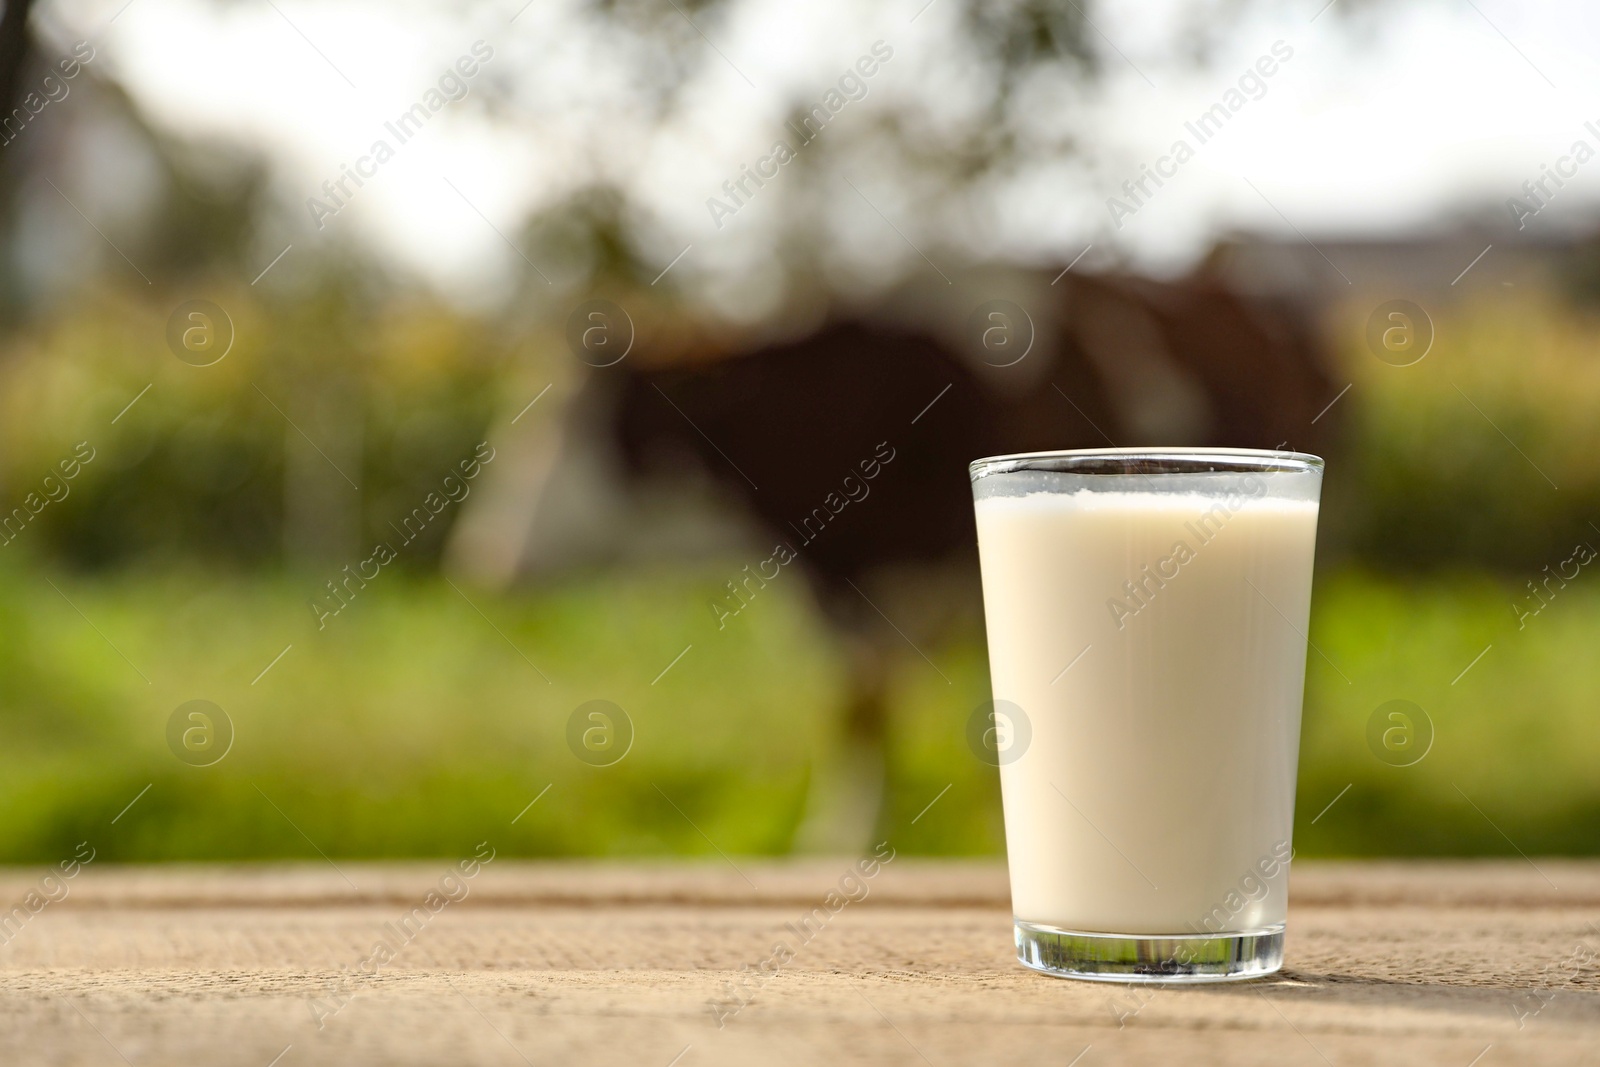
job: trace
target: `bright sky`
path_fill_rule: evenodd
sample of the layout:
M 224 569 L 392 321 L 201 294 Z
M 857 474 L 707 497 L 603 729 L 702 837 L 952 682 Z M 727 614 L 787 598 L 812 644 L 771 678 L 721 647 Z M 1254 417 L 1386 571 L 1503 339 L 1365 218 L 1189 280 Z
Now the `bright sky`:
M 896 0 L 864 10 L 847 0 L 746 0 L 728 22 L 702 26 L 708 39 L 690 91 L 697 105 L 677 127 L 656 127 L 633 106 L 624 82 L 649 63 L 622 42 L 590 40 L 568 14 L 574 0 L 532 0 L 468 6 L 302 0 L 217 4 L 194 0 L 135 0 L 107 25 L 124 0 L 56 0 L 40 17 L 63 34 L 94 37 L 99 68 L 114 73 L 155 120 L 181 133 L 242 139 L 266 147 L 280 164 L 286 202 L 302 204 L 286 239 L 321 241 L 302 203 L 361 157 L 393 121 L 480 39 L 495 53 L 468 87 L 492 80 L 514 89 L 520 106 L 514 120 L 485 113 L 482 92 L 446 106 L 325 224 L 355 233 L 458 294 L 495 293 L 518 260 L 507 239 L 530 212 L 566 192 L 595 155 L 667 225 L 658 256 L 663 268 L 687 245 L 681 270 L 736 279 L 759 277 L 782 198 L 765 191 L 719 231 L 704 202 L 778 136 L 787 100 L 816 98 L 878 38 L 895 53 L 837 122 L 863 121 L 871 109 L 920 100 L 932 116 L 959 114 L 971 101 L 949 51 L 955 5 Z M 1488 207 L 1509 238 L 1516 232 L 1502 204 L 1581 137 L 1600 147 L 1583 122 L 1600 114 L 1600 11 L 1571 0 L 1420 0 L 1317 11 L 1323 0 L 1296 3 L 1238 24 L 1204 70 L 1176 62 L 1176 1 L 1090 5 L 1108 77 L 1085 107 L 1038 90 L 1040 124 L 1071 124 L 1091 151 L 1075 172 L 1033 171 L 995 188 L 982 218 L 950 225 L 976 252 L 1068 260 L 1091 241 L 1155 267 L 1180 265 L 1221 232 L 1238 228 L 1391 234 Z M 1201 146 L 1185 128 L 1279 40 L 1294 53 L 1216 137 Z M 867 160 L 857 178 L 862 194 L 906 235 L 881 230 L 883 254 L 913 258 L 901 240 L 937 240 L 888 172 L 875 173 Z M 1183 137 L 1197 150 L 1149 203 L 1114 229 L 1105 200 Z M 1585 224 L 1600 193 L 1600 160 L 1582 169 L 1529 227 L 1552 231 Z M 849 232 L 884 224 L 858 212 Z

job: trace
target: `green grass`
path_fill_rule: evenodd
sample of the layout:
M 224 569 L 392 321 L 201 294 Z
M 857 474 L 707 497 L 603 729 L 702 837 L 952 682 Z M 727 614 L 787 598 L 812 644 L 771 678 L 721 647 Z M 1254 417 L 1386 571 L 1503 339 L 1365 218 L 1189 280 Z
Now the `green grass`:
M 737 564 L 700 571 L 626 571 L 502 597 L 468 589 L 472 604 L 442 580 L 385 572 L 320 633 L 306 604 L 316 580 L 173 571 L 86 577 L 7 562 L 0 570 L 0 797 L 0 862 L 56 860 L 88 838 L 106 860 L 361 857 L 463 854 L 484 838 L 509 855 L 709 855 L 786 852 L 799 816 L 811 762 L 842 695 L 842 663 L 797 582 L 775 584 L 721 632 L 706 605 Z M 1600 852 L 1600 732 L 1592 696 L 1600 687 L 1600 581 L 1583 575 L 1518 632 L 1510 584 L 1471 575 L 1406 582 L 1347 572 L 1319 576 L 1310 661 L 1296 843 L 1302 854 L 1512 854 L 1504 833 L 1526 852 Z M 1003 846 L 996 773 L 970 756 L 962 734 L 968 712 L 987 695 L 983 648 L 975 635 L 929 652 L 948 682 L 909 650 L 896 675 L 886 832 L 905 853 L 994 854 Z M 1388 767 L 1366 748 L 1366 720 L 1378 703 L 1399 696 L 1423 706 L 1436 727 L 1433 748 L 1415 767 Z M 566 719 L 579 704 L 599 697 L 627 709 L 637 732 L 631 752 L 611 768 L 585 766 L 566 748 Z M 166 721 L 177 705 L 200 697 L 223 707 L 237 730 L 232 750 L 214 767 L 188 767 L 167 750 Z M 1311 820 L 1347 784 L 1352 787 L 1314 825 Z M 513 825 L 511 820 L 548 784 L 551 790 Z M 1494 647 L 1453 685 L 1452 681 L 1490 643 Z M 911 821 L 949 785 L 927 816 Z
M 1318 586 L 1311 637 L 1327 658 L 1311 653 L 1301 760 L 1296 845 L 1311 854 L 1515 854 L 1512 842 L 1526 853 L 1600 853 L 1600 726 L 1594 697 L 1600 684 L 1600 581 L 1585 571 L 1519 630 L 1513 584 L 1470 575 L 1407 583 L 1348 574 L 1329 577 Z M 1414 766 L 1392 767 L 1373 757 L 1366 741 L 1366 720 L 1381 703 L 1399 697 L 1422 707 L 1434 725 L 1433 749 Z M 1352 789 L 1314 825 L 1311 820 L 1348 783 Z

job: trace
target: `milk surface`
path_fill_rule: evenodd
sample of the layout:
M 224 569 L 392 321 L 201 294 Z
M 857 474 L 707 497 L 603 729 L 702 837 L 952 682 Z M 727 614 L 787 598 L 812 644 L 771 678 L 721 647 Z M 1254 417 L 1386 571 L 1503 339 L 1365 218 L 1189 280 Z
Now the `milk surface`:
M 976 512 L 994 698 L 1018 705 L 1029 720 L 1029 746 L 1000 767 L 1014 915 L 1019 919 L 1080 931 L 1137 935 L 1255 930 L 1284 922 L 1313 559 L 1318 503 L 1272 495 L 1275 474 L 1255 478 L 1256 495 L 1078 490 L 978 498 Z

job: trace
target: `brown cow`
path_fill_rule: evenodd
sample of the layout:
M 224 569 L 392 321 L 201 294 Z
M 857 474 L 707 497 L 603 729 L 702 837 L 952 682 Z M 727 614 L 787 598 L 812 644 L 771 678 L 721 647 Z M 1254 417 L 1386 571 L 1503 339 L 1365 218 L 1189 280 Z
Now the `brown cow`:
M 572 408 L 570 433 L 613 452 L 634 487 L 710 479 L 762 532 L 758 544 L 785 546 L 850 651 L 851 691 L 837 750 L 815 763 L 808 813 L 797 842 L 800 848 L 854 849 L 873 833 L 881 793 L 886 679 L 890 658 L 919 652 L 951 610 L 977 616 L 975 529 L 966 467 L 976 457 L 1026 451 L 1134 445 L 1312 446 L 1313 417 L 1333 395 L 1304 323 L 1281 311 L 1251 305 L 1206 281 L 1163 283 L 1129 277 L 1065 275 L 1052 286 L 1044 275 L 1004 290 L 1020 299 L 994 310 L 981 286 L 893 298 L 871 313 L 838 319 L 798 339 L 673 364 L 637 357 L 594 372 Z M 713 613 L 719 626 L 772 575 L 747 570 Z

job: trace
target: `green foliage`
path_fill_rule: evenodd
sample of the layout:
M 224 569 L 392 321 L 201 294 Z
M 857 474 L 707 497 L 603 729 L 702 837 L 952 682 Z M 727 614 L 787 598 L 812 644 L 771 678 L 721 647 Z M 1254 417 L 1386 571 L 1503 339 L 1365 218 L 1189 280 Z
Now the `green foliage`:
M 224 359 L 206 368 L 183 363 L 165 346 L 166 312 L 183 301 L 128 303 L 111 294 L 85 295 L 82 311 L 14 341 L 0 375 L 0 507 L 10 513 L 83 441 L 96 457 L 68 487 L 71 506 L 46 506 L 21 538 L 31 551 L 82 566 L 111 567 L 142 559 L 207 559 L 236 566 L 276 561 L 290 537 L 287 501 L 299 492 L 317 507 L 317 480 L 351 510 L 347 551 L 369 550 L 375 538 L 392 537 L 387 524 L 413 507 L 484 438 L 502 390 L 504 361 L 485 329 L 424 298 L 375 303 L 330 282 L 314 297 L 274 303 L 245 290 L 213 294 L 230 318 L 236 340 Z M 435 558 L 442 541 L 443 523 L 407 553 L 410 560 Z M 307 457 L 297 481 L 288 458 L 297 451 Z
M 1600 782 L 1593 770 L 1600 758 L 1600 733 L 1593 721 L 1594 692 L 1600 673 L 1594 650 L 1600 635 L 1600 579 L 1586 567 L 1537 614 L 1520 621 L 1513 604 L 1526 604 L 1527 592 L 1512 583 L 1461 573 L 1426 581 L 1398 582 L 1350 573 L 1332 576 L 1318 586 L 1312 638 L 1327 658 L 1311 653 L 1302 752 L 1296 847 L 1306 852 L 1344 855 L 1515 854 L 1511 841 L 1524 852 L 1590 854 L 1600 851 Z M 1390 766 L 1374 756 L 1365 736 L 1368 719 L 1380 704 L 1398 697 L 1421 706 L 1435 731 L 1432 750 L 1413 766 Z M 1313 826 L 1310 822 L 1348 783 L 1352 788 Z
M 345 490 L 288 419 L 348 464 L 355 534 L 371 544 L 480 441 L 509 392 L 558 375 L 536 359 L 503 360 L 488 333 L 426 300 L 381 300 L 331 281 L 284 304 L 243 290 L 211 295 L 232 314 L 238 340 L 225 361 L 203 369 L 180 362 L 162 343 L 167 305 L 88 295 L 81 310 L 13 340 L 0 371 L 0 500 L 9 515 L 85 440 L 96 456 L 0 549 L 0 812 L 7 826 L 0 862 L 57 859 L 86 837 L 108 858 L 136 860 L 452 855 L 487 837 L 511 855 L 714 854 L 788 850 L 813 768 L 842 703 L 843 665 L 798 582 L 776 585 L 720 632 L 705 606 L 743 561 L 703 570 L 619 572 L 498 598 L 429 575 L 443 523 L 319 629 L 307 603 L 351 556 L 281 565 L 298 477 Z M 1303 854 L 1491 854 L 1600 851 L 1600 732 L 1593 723 L 1600 584 L 1585 568 L 1528 618 L 1531 592 L 1583 542 L 1600 545 L 1600 355 L 1580 313 L 1521 298 L 1436 310 L 1437 342 L 1422 363 L 1398 369 L 1351 350 L 1344 447 L 1330 456 L 1303 744 L 1297 844 Z M 883 833 L 909 853 L 997 854 L 1004 845 L 996 774 L 966 751 L 964 721 L 988 690 L 981 636 L 971 632 L 897 668 Z M 166 748 L 167 716 L 196 697 L 222 705 L 238 730 L 233 750 L 213 768 L 187 767 Z M 597 697 L 626 708 L 638 731 L 632 752 L 612 768 L 585 766 L 565 746 L 567 716 Z M 1422 706 L 1435 728 L 1433 747 L 1416 766 L 1391 767 L 1368 748 L 1367 722 L 1378 705 L 1398 697 Z
M 1474 565 L 1520 574 L 1566 558 L 1576 541 L 1600 538 L 1600 346 L 1593 321 L 1583 312 L 1536 298 L 1511 296 L 1430 309 L 1437 333 L 1432 352 L 1408 368 L 1387 366 L 1365 349 L 1360 327 L 1371 307 L 1351 307 L 1339 316 L 1353 342 L 1342 358 L 1354 384 L 1345 404 L 1344 445 L 1331 457 L 1324 494 L 1322 543 L 1336 553 L 1395 571 L 1444 570 Z
M 704 607 L 736 564 L 690 574 L 634 570 L 503 598 L 404 573 L 382 575 L 320 632 L 303 604 L 317 584 L 313 577 L 240 578 L 187 569 L 74 578 L 5 562 L 0 577 L 0 726 L 8 742 L 0 753 L 0 862 L 35 862 L 66 856 L 84 838 L 112 860 L 367 857 L 458 854 L 484 838 L 509 855 L 716 855 L 785 852 L 798 821 L 812 763 L 842 701 L 842 664 L 798 585 L 775 585 L 721 632 Z M 1344 571 L 1319 578 L 1310 659 L 1297 836 L 1301 854 L 1513 854 L 1503 832 L 1527 853 L 1600 851 L 1600 784 L 1591 773 L 1600 753 L 1591 707 L 1600 666 L 1591 653 L 1600 630 L 1600 582 L 1585 571 L 1519 631 L 1508 585 L 1481 576 L 1405 582 Z M 972 635 L 930 652 L 939 672 L 908 651 L 896 674 L 885 834 L 905 853 L 998 854 L 1003 848 L 997 775 L 968 752 L 962 731 L 987 687 L 981 642 Z M 629 712 L 637 732 L 631 752 L 612 768 L 586 766 L 565 747 L 566 719 L 581 702 L 610 699 Z M 1436 728 L 1433 749 L 1414 767 L 1387 766 L 1366 747 L 1366 721 L 1377 704 L 1400 696 L 1423 706 Z M 196 697 L 221 705 L 237 730 L 232 750 L 214 767 L 188 767 L 167 750 L 165 727 L 173 708 Z M 110 822 L 148 784 L 150 789 L 114 825 Z M 549 784 L 543 799 L 511 822 Z
M 778 852 L 787 848 L 817 731 L 837 699 L 836 680 L 797 597 L 769 596 L 756 625 L 714 630 L 705 607 L 723 576 L 639 575 L 551 589 L 533 598 L 505 599 L 387 572 L 319 632 L 304 604 L 316 579 L 245 580 L 189 571 L 50 582 L 13 568 L 0 585 L 0 617 L 18 637 L 0 649 L 0 717 L 7 735 L 0 809 L 16 821 L 0 849 L 4 861 L 44 858 L 87 837 L 114 860 L 316 856 L 307 838 L 329 855 L 377 857 L 452 853 L 487 837 L 512 854 L 712 853 L 699 829 L 731 852 Z M 631 753 L 615 768 L 588 767 L 566 748 L 566 720 L 579 703 L 610 699 L 630 713 L 637 734 Z M 176 706 L 197 697 L 221 705 L 237 730 L 232 750 L 212 767 L 188 767 L 167 750 L 166 721 Z M 695 647 L 657 684 L 651 680 L 692 640 Z M 151 790 L 113 827 L 110 819 L 151 782 Z M 512 826 L 514 817 L 548 785 L 550 792 Z M 256 681 L 284 646 L 288 653 Z

